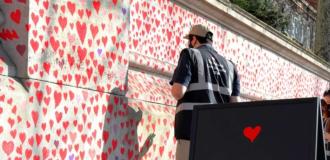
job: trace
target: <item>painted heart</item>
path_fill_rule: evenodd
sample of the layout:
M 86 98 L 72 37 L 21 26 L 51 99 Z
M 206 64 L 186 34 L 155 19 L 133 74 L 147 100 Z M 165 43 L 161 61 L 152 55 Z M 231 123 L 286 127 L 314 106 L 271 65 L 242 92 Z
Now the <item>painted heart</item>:
M 115 139 L 113 139 L 111 143 L 112 145 L 113 150 L 115 150 L 117 146 L 118 141 Z
M 30 158 L 32 154 L 32 150 L 30 149 L 26 149 L 25 151 L 25 155 L 27 159 L 31 159 Z
M 64 30 L 67 24 L 67 18 L 65 17 L 60 16 L 58 19 L 58 21 L 61 27 L 62 31 Z
M 102 42 L 105 47 L 107 44 L 108 39 L 105 35 L 105 37 L 102 37 Z
M 112 1 L 115 7 L 117 4 L 117 0 L 112 0 Z
M 16 10 L 12 12 L 11 12 L 10 16 L 13 21 L 17 24 L 21 23 L 20 22 L 21 16 L 21 11 L 18 9 Z
M 61 120 L 62 118 L 62 112 L 55 112 L 55 116 L 58 124 Z
M 32 12 L 31 16 L 33 23 L 34 21 L 35 26 L 36 26 L 39 20 L 39 16 L 37 14 L 33 13 Z
M 39 146 L 42 140 L 42 136 L 43 137 L 41 134 L 37 134 L 35 135 L 36 137 L 35 138 L 38 146 Z
M 97 13 L 99 12 L 99 10 L 101 3 L 100 1 L 93 1 L 93 6 Z
M 85 48 L 81 48 L 79 45 L 77 52 L 78 50 L 78 54 L 80 62 L 84 62 L 83 61 L 85 58 L 87 53 L 87 49 Z
M 55 106 L 57 106 L 61 103 L 62 95 L 60 92 L 55 91 L 54 94 Z
M 31 113 L 33 121 L 36 127 L 38 121 L 39 113 L 36 111 L 32 111 Z
M 49 150 L 45 147 L 43 147 L 42 151 L 42 155 L 45 160 L 49 155 Z
M 253 128 L 249 126 L 250 127 L 245 127 L 243 131 L 243 135 L 248 139 L 249 139 L 249 140 L 251 143 L 254 142 L 255 138 L 258 138 L 256 137 L 260 134 L 261 128 L 261 126 L 257 125 L 257 126 Z
M 81 79 L 81 75 L 77 74 L 75 74 L 76 86 L 80 86 L 79 85 Z
M 83 43 L 84 45 L 84 42 L 86 34 L 86 23 L 80 23 L 78 20 L 76 23 L 76 29 L 80 39 L 82 45 Z
M 88 9 L 84 10 L 86 11 L 86 14 L 88 18 L 89 19 L 91 15 L 92 11 Z
M 71 91 L 69 91 L 69 96 L 71 101 L 73 101 L 75 94 Z
M 2 146 L 3 151 L 7 154 L 8 157 L 13 151 L 14 149 L 14 143 L 11 141 L 3 141 Z
M 98 26 L 95 25 L 95 27 L 92 23 L 90 26 L 90 30 L 92 34 L 93 39 L 94 39 L 98 32 Z
M 103 74 L 105 67 L 104 66 L 99 64 L 98 67 L 99 74 L 102 78 Z
M 17 44 L 16 49 L 21 56 L 23 56 L 25 52 L 26 48 L 26 46 L 24 45 L 18 45 Z
M 70 66 L 71 68 L 75 62 L 74 57 L 73 57 L 69 54 L 67 54 L 67 59 Z
M 43 4 L 44 7 L 47 11 L 49 6 L 49 1 L 44 1 Z
M 64 5 L 62 5 L 61 8 L 62 13 L 65 14 L 65 9 L 66 9 Z
M 88 79 L 90 79 L 91 76 L 93 72 L 93 68 L 91 67 L 86 69 Z
M 67 6 L 69 10 L 69 11 L 71 14 L 72 16 L 74 14 L 76 5 L 74 4 L 76 3 L 73 3 L 69 1 L 68 3 L 67 1 Z
M 50 39 L 50 43 L 54 51 L 55 53 L 59 47 L 60 43 L 59 40 L 54 40 L 56 39 L 52 36 Z
M 44 62 L 43 65 L 43 67 L 47 74 L 48 73 L 49 75 L 49 69 L 50 71 L 51 64 L 47 62 Z
M 160 146 L 162 147 L 159 147 L 159 151 L 161 157 L 162 156 L 164 151 L 164 146 Z
M 67 154 L 67 149 L 60 149 L 59 151 L 61 158 L 61 159 L 65 159 L 65 158 Z
M 33 40 L 32 38 L 30 41 L 30 44 L 34 52 L 36 52 L 39 46 L 39 43 L 38 42 Z
M 4 127 L 0 126 L 0 135 L 3 131 L 3 128 Z
M 41 104 L 43 97 L 43 92 L 41 91 L 36 91 L 36 96 L 39 103 L 40 104 Z
M 9 4 L 12 3 L 12 0 L 4 0 L 4 2 Z
M 78 12 L 79 17 L 82 18 L 84 14 L 84 10 L 83 9 L 79 9 Z

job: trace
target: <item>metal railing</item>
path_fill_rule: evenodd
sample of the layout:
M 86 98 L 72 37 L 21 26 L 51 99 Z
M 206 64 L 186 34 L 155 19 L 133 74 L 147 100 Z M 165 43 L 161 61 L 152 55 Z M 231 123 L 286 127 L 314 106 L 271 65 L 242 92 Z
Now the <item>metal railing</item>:
M 317 14 L 315 9 L 304 0 L 264 0 L 271 2 L 274 6 L 275 7 L 279 8 L 282 12 L 288 19 L 288 23 L 287 27 L 283 28 L 284 27 L 274 28 L 277 30 L 281 32 L 289 37 L 294 41 L 301 45 L 304 49 L 311 51 L 315 50 L 314 49 L 314 45 L 316 29 L 316 16 Z M 219 1 L 223 1 L 228 3 L 231 0 L 217 0 Z

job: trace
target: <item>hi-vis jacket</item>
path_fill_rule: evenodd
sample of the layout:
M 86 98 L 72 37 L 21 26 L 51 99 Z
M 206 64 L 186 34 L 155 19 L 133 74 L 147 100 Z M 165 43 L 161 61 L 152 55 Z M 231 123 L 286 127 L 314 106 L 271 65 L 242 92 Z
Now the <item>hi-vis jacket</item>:
M 234 64 L 217 53 L 210 44 L 204 44 L 196 49 L 188 48 L 184 49 L 180 54 L 180 57 L 177 68 L 175 70 L 170 84 L 177 83 L 187 86 L 187 90 L 184 96 L 178 101 L 176 110 L 175 123 L 175 135 L 177 139 L 183 139 L 190 140 L 190 133 L 192 114 L 193 107 L 196 105 L 211 104 L 225 103 L 229 102 L 231 96 L 238 96 L 240 92 L 240 87 L 239 78 Z

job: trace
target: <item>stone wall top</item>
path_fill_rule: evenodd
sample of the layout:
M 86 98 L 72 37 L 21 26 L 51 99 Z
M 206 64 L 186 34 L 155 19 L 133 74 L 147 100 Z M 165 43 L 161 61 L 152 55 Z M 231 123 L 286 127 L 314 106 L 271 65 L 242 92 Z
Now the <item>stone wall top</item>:
M 195 1 L 193 0 L 171 0 L 174 2 L 208 18 L 209 19 L 224 26 L 233 31 L 238 33 L 251 40 L 276 53 L 280 56 L 299 66 L 328 81 L 330 81 L 330 66 L 325 62 L 321 59 L 319 59 L 311 52 L 306 50 L 301 47 L 295 42 L 291 40 L 287 37 L 261 21 L 251 15 L 245 14 L 239 8 L 227 3 L 214 0 Z

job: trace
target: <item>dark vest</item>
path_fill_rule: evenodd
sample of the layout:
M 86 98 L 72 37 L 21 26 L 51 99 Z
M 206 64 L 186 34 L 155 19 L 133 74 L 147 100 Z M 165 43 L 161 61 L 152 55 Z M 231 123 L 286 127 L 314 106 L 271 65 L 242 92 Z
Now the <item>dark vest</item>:
M 225 103 L 229 102 L 230 96 L 232 92 L 232 84 L 234 77 L 234 64 L 229 61 L 220 55 L 214 50 L 212 46 L 208 44 L 205 44 L 196 49 L 189 49 L 189 54 L 192 65 L 193 63 L 192 72 L 192 77 L 191 81 L 188 86 L 185 95 L 178 101 L 176 110 L 175 121 L 175 137 L 178 139 L 183 139 L 190 140 L 190 135 L 192 116 L 192 110 L 195 105 L 212 104 Z

